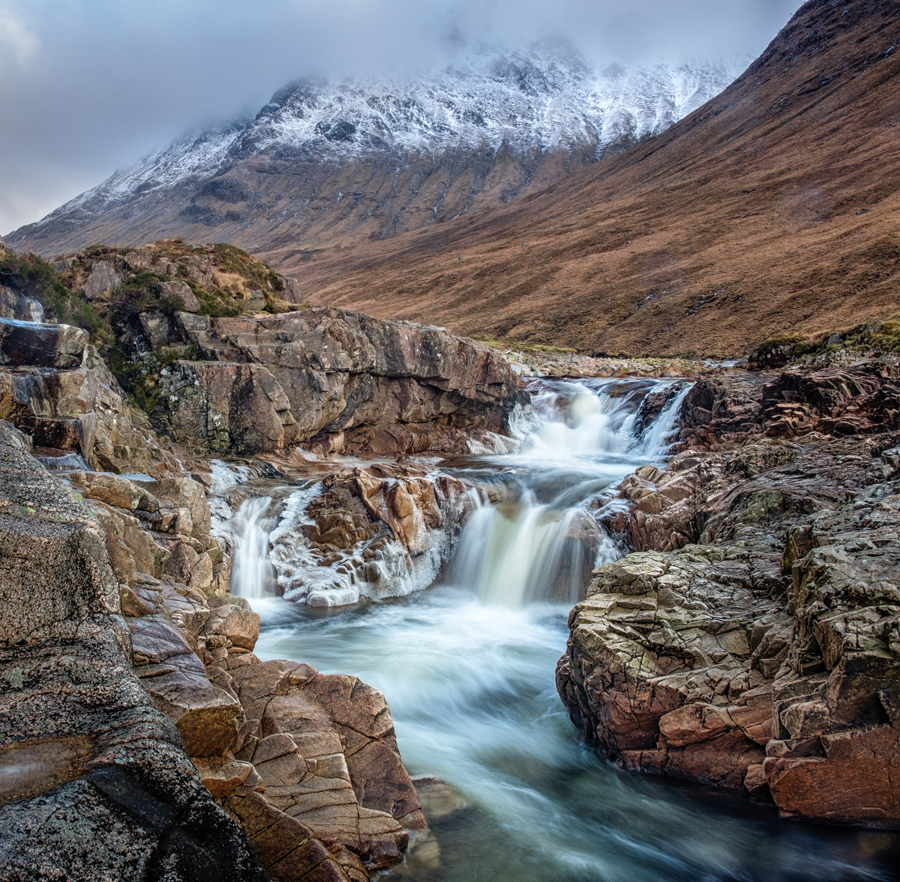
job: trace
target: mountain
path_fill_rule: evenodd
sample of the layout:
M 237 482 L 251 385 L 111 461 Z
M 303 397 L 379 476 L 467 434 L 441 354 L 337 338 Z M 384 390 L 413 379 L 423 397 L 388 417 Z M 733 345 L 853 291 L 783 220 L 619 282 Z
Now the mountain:
M 437 75 L 400 78 L 379 82 L 310 78 L 287 85 L 256 115 L 178 142 L 151 155 L 38 221 L 7 236 L 14 248 L 52 256 L 100 241 L 130 244 L 178 236 L 194 242 L 228 242 L 264 254 L 288 246 L 302 253 L 329 245 L 376 240 L 505 203 L 619 149 L 663 131 L 724 88 L 750 59 L 594 69 L 569 46 L 545 41 L 524 51 L 471 50 Z
M 597 353 L 739 355 L 782 331 L 816 334 L 898 314 L 900 303 L 900 4 L 875 0 L 809 0 L 741 77 L 720 95 L 659 136 L 582 169 L 511 204 L 383 242 L 315 255 L 306 260 L 288 248 L 266 256 L 282 272 L 299 277 L 306 300 L 352 307 L 379 316 L 446 325 L 457 333 L 548 342 Z

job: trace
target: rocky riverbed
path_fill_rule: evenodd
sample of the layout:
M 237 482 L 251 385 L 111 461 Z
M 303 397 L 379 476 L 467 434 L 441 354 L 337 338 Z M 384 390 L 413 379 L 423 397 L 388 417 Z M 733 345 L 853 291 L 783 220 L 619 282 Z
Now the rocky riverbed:
M 302 660 L 261 660 L 254 654 L 261 620 L 234 588 L 241 575 L 239 517 L 274 518 L 263 537 L 269 568 L 255 573 L 260 590 L 322 608 L 402 596 L 430 586 L 452 558 L 462 532 L 500 536 L 513 523 L 521 541 L 500 556 L 521 600 L 583 597 L 591 560 L 613 561 L 595 569 L 586 597 L 572 610 L 570 643 L 556 673 L 560 695 L 573 720 L 602 752 L 625 768 L 723 788 L 776 804 L 785 816 L 895 827 L 900 821 L 900 365 L 894 356 L 834 357 L 832 366 L 820 363 L 764 371 L 723 370 L 720 366 L 684 382 L 609 387 L 601 405 L 595 389 L 563 382 L 569 413 L 549 422 L 531 452 L 548 465 L 533 485 L 514 492 L 493 477 L 491 461 L 466 464 L 466 455 L 510 451 L 530 396 L 515 368 L 490 349 L 439 330 L 374 320 L 338 309 L 284 311 L 293 283 L 248 266 L 268 295 L 227 275 L 212 253 L 188 251 L 172 262 L 157 249 L 71 258 L 57 272 L 95 305 L 116 340 L 44 317 L 44 304 L 25 286 L 0 290 L 0 857 L 4 878 L 364 880 L 401 859 L 410 837 L 431 843 L 415 788 L 401 760 L 385 696 L 350 675 L 321 674 Z M 561 447 L 587 451 L 630 432 L 632 456 L 571 477 L 558 459 Z M 146 284 L 138 309 L 116 307 L 116 286 Z M 679 430 L 673 457 L 663 470 L 657 425 Z M 201 315 L 214 295 L 242 315 Z M 686 374 L 685 365 L 647 365 L 649 373 Z M 559 494 L 558 512 L 533 494 Z M 407 458 L 432 449 L 449 458 Z
M 6 298 L 7 317 L 0 318 L 0 511 L 4 549 L 0 571 L 3 624 L 0 737 L 3 765 L 0 859 L 4 878 L 97 878 L 366 880 L 371 872 L 399 860 L 412 832 L 426 827 L 414 788 L 401 762 L 385 697 L 352 677 L 321 675 L 307 664 L 256 659 L 259 616 L 229 590 L 230 556 L 213 535 L 207 491 L 214 484 L 208 461 L 190 458 L 176 439 L 160 439 L 146 415 L 133 407 L 81 328 L 32 321 L 42 306 L 22 294 Z M 437 497 L 409 473 L 391 490 L 376 474 L 359 470 L 335 478 L 331 492 L 340 496 L 348 479 L 356 490 L 361 512 L 410 554 L 421 551 L 426 520 L 442 517 Z M 365 526 L 361 538 L 339 530 L 353 514 L 323 507 L 320 543 L 336 549 L 356 539 L 376 539 L 377 526 Z M 479 363 L 503 363 L 483 349 L 456 342 Z M 343 313 L 318 314 L 332 328 L 344 321 Z M 496 406 L 511 411 L 519 392 L 513 384 L 511 399 Z M 390 429 L 398 417 L 392 411 L 380 425 Z M 282 474 L 260 460 L 257 471 Z
M 900 522 L 900 369 L 894 357 L 861 360 L 845 368 L 726 375 L 698 382 L 684 403 L 681 451 L 664 471 L 643 469 L 620 485 L 621 508 L 606 516 L 607 528 L 623 537 L 635 552 L 596 571 L 586 600 L 572 610 L 570 647 L 557 668 L 558 689 L 574 721 L 610 756 L 629 769 L 738 789 L 757 799 L 773 800 L 785 816 L 896 826 L 900 817 L 898 696 L 900 688 L 900 575 L 897 539 Z

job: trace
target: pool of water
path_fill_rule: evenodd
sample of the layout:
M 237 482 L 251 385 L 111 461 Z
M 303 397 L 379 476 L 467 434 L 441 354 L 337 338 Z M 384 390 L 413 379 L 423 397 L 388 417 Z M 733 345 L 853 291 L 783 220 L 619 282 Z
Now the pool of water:
M 326 673 L 352 674 L 386 693 L 403 758 L 412 775 L 437 776 L 453 787 L 469 807 L 432 819 L 437 860 L 409 864 L 385 877 L 425 882 L 828 882 L 895 879 L 900 861 L 900 837 L 895 833 L 781 822 L 773 810 L 730 795 L 621 772 L 585 743 L 555 692 L 554 669 L 566 646 L 568 603 L 551 603 L 546 598 L 562 598 L 554 575 L 586 572 L 573 557 L 584 553 L 583 544 L 572 539 L 572 524 L 587 517 L 588 506 L 641 464 L 661 463 L 686 385 L 656 381 L 547 382 L 534 391 L 536 420 L 517 454 L 449 460 L 442 467 L 472 483 L 474 511 L 460 537 L 454 557 L 433 587 L 404 598 L 318 612 L 277 598 L 252 599 L 264 622 L 256 652 L 262 659 L 285 658 L 307 662 Z M 622 553 L 607 536 L 596 544 L 596 561 L 611 560 Z M 641 418 L 639 408 L 651 392 L 664 402 L 652 418 Z

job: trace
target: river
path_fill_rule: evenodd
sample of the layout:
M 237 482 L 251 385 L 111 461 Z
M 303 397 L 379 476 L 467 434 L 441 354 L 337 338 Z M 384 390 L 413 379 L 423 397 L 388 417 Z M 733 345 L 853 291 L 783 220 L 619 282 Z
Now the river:
M 450 807 L 439 807 L 432 817 L 433 836 L 427 849 L 413 846 L 408 864 L 382 876 L 419 882 L 732 882 L 819 882 L 890 879 L 898 855 L 896 834 L 779 822 L 774 810 L 701 788 L 683 787 L 618 771 L 585 742 L 568 718 L 554 688 L 554 666 L 566 647 L 568 611 L 592 562 L 579 559 L 584 546 L 571 538 L 588 505 L 604 505 L 604 493 L 641 464 L 661 464 L 685 388 L 658 380 L 545 382 L 534 401 L 537 417 L 518 452 L 505 455 L 447 459 L 440 468 L 473 484 L 473 509 L 452 558 L 431 588 L 402 598 L 322 611 L 272 597 L 251 599 L 264 618 L 257 656 L 303 660 L 324 672 L 352 674 L 382 690 L 390 703 L 402 756 L 412 775 L 443 778 L 460 796 Z M 271 581 L 265 537 L 275 521 L 265 520 L 265 504 L 245 502 L 233 583 L 236 592 L 260 595 Z M 647 394 L 667 389 L 673 393 L 662 413 L 639 434 L 638 408 Z M 595 560 L 614 560 L 623 551 L 602 535 Z

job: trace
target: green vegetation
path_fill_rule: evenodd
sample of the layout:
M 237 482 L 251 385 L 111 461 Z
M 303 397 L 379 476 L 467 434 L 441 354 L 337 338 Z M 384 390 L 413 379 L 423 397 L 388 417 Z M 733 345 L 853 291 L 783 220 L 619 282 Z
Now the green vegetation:
M 847 329 L 810 336 L 793 333 L 783 333 L 766 340 L 754 350 L 751 361 L 763 366 L 775 366 L 796 361 L 804 357 L 814 357 L 842 350 L 881 353 L 900 353 L 900 316 L 891 319 L 860 324 Z
M 205 287 L 191 280 L 186 280 L 189 286 L 201 305 L 199 314 L 212 317 L 235 317 L 243 314 L 243 300 L 236 298 L 225 291 L 215 288 Z
M 0 252 L 0 283 L 40 302 L 44 308 L 47 318 L 82 327 L 89 331 L 95 343 L 102 344 L 109 339 L 104 321 L 80 291 L 74 291 L 65 285 L 59 271 L 46 261 L 33 254 L 21 255 L 5 249 Z
M 267 265 L 233 245 L 191 245 L 174 238 L 136 249 L 95 245 L 52 264 L 32 254 L 21 255 L 0 246 L 0 283 L 41 302 L 48 319 L 85 328 L 123 387 L 146 413 L 153 413 L 158 402 L 158 372 L 178 359 L 194 360 L 199 354 L 195 346 L 164 338 L 150 353 L 134 346 L 135 336 L 149 337 L 140 326 L 149 314 L 164 318 L 186 309 L 187 292 L 182 288 L 182 297 L 169 283 L 185 283 L 200 305 L 192 311 L 211 317 L 235 317 L 244 314 L 252 298 L 253 308 L 274 314 L 297 308 L 279 298 L 285 282 Z M 100 261 L 107 262 L 118 282 L 113 289 L 89 301 L 82 290 Z M 158 323 L 165 338 L 166 321 Z
M 843 348 L 856 349 L 873 349 L 885 352 L 900 352 L 900 318 L 857 326 L 841 335 Z
M 248 253 L 232 245 L 221 243 L 213 246 L 216 262 L 220 270 L 237 275 L 244 279 L 248 287 L 259 289 L 263 291 L 282 291 L 284 287 L 282 278 L 264 263 L 255 259 Z

